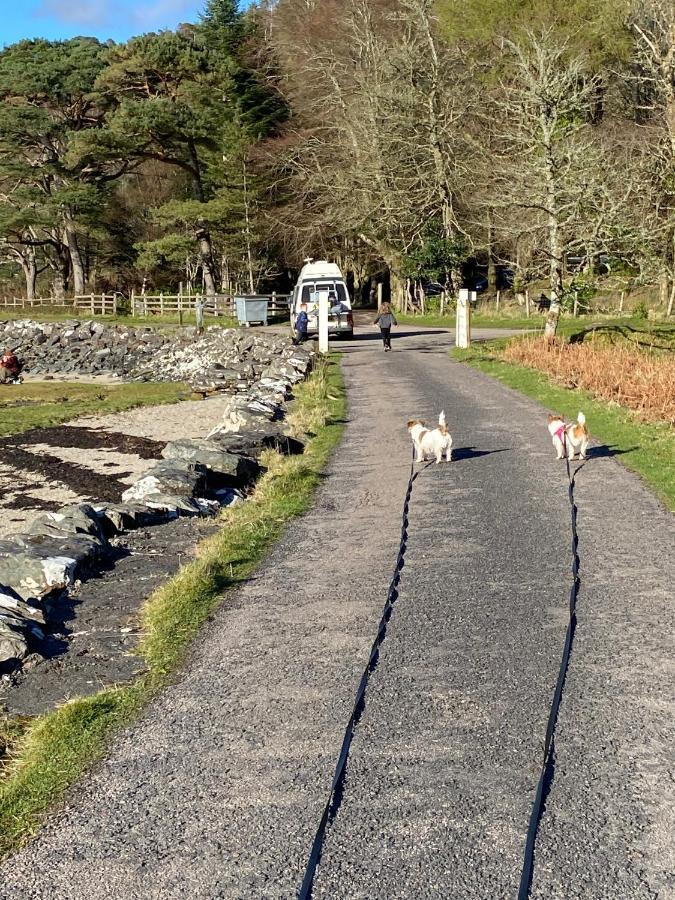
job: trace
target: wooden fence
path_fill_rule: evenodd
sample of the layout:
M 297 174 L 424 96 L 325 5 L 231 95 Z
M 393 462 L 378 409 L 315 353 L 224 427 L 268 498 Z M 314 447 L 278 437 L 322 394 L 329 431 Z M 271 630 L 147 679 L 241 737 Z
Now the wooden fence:
M 89 294 L 87 295 L 78 295 L 73 298 L 56 298 L 52 297 L 44 298 L 0 298 L 0 308 L 11 309 L 21 309 L 44 308 L 66 309 L 70 308 L 74 311 L 85 310 L 92 315 L 116 315 L 118 310 L 118 294 Z
M 12 297 L 0 298 L 0 308 L 15 309 L 28 309 L 36 307 L 49 307 L 64 308 L 71 307 L 73 303 L 72 299 L 41 298 L 29 298 L 31 299 Z
M 100 295 L 93 294 L 87 295 L 76 295 L 73 302 L 73 306 L 79 310 L 85 310 L 92 315 L 117 315 L 118 309 L 118 294 L 114 294 L 106 295 L 105 293 Z
M 136 294 L 132 292 L 131 305 L 132 314 L 136 316 L 177 315 L 181 317 L 183 313 L 195 313 L 198 302 L 201 303 L 204 315 L 233 317 L 235 313 L 234 297 L 228 295 L 218 294 L 214 296 L 178 294 Z M 267 299 L 269 317 L 287 316 L 289 312 L 288 295 L 282 295 L 273 293 L 269 295 L 239 295 L 259 299 Z
M 234 297 L 228 295 L 218 294 L 214 296 L 179 294 L 137 294 L 132 290 L 131 299 L 131 314 L 139 317 L 162 316 L 177 316 L 182 322 L 183 314 L 196 315 L 197 302 L 201 303 L 204 315 L 234 317 L 235 313 Z M 73 298 L 0 298 L 0 308 L 16 310 L 38 308 L 71 309 L 75 312 L 85 312 L 93 316 L 114 316 L 118 314 L 121 295 L 117 293 L 113 294 L 92 294 L 77 295 Z M 268 313 L 270 317 L 289 317 L 289 295 L 274 293 L 266 295 L 238 295 L 256 299 L 266 299 L 268 303 Z

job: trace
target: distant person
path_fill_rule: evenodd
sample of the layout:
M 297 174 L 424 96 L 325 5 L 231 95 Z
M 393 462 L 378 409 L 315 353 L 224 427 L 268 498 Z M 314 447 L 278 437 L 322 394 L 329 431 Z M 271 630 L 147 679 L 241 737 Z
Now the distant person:
M 330 312 L 337 317 L 339 327 L 341 321 L 341 314 L 349 311 L 349 307 L 342 301 L 338 299 L 335 293 L 330 292 L 328 296 L 328 300 Z
M 0 383 L 20 383 L 22 380 L 20 376 L 23 366 L 11 349 L 6 349 L 0 359 Z
M 379 312 L 373 324 L 379 325 L 383 342 L 385 352 L 391 351 L 391 326 L 399 325 L 393 313 L 389 302 L 385 300 L 382 304 Z
M 296 319 L 294 327 L 295 332 L 295 336 L 293 340 L 293 344 L 298 345 L 306 341 L 308 337 L 308 324 L 307 305 L 304 301 L 300 306 L 300 311 Z

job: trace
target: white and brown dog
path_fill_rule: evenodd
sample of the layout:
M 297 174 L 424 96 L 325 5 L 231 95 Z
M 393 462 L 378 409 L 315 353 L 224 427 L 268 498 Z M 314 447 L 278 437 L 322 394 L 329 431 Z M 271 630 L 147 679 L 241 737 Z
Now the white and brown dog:
M 586 451 L 589 439 L 589 433 L 586 427 L 586 421 L 584 413 L 579 411 L 576 423 L 566 424 L 563 417 L 558 415 L 548 415 L 548 428 L 558 459 L 563 459 L 566 454 L 571 461 L 578 451 L 581 459 L 586 459 Z
M 406 424 L 414 445 L 416 462 L 422 462 L 429 456 L 434 456 L 437 464 L 441 462 L 444 453 L 447 462 L 451 461 L 452 443 L 452 438 L 447 428 L 444 411 L 439 414 L 438 427 L 433 429 L 428 429 L 422 420 L 411 420 Z

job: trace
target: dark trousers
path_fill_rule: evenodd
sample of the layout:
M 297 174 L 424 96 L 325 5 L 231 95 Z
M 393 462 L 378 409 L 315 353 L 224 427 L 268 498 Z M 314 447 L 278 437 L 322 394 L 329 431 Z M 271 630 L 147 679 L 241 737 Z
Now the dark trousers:
M 383 344 L 385 348 L 391 348 L 391 327 L 386 328 L 381 326 L 381 333 Z
M 306 341 L 308 337 L 307 331 L 302 331 L 298 332 L 293 340 L 293 344 L 298 345 Z

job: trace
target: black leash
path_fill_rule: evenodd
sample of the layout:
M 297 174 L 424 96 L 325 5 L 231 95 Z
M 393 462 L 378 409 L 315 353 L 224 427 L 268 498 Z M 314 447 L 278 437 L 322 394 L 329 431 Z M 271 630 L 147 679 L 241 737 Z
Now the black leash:
M 370 677 L 377 666 L 379 659 L 379 649 L 386 636 L 387 625 L 391 617 L 394 605 L 398 597 L 398 586 L 404 562 L 408 533 L 408 514 L 413 484 L 422 470 L 414 471 L 414 452 L 403 508 L 401 536 L 397 559 L 377 633 L 372 646 L 368 662 L 364 670 L 357 690 L 351 715 L 346 728 L 329 795 L 314 839 L 302 884 L 298 894 L 298 900 L 310 900 L 317 867 L 320 859 L 327 830 L 337 814 L 342 798 L 345 774 L 353 735 L 365 707 L 365 696 Z
M 579 572 L 580 564 L 578 553 L 577 510 L 574 498 L 575 479 L 583 464 L 577 467 L 572 475 L 569 458 L 566 457 L 568 484 L 568 492 L 571 514 L 572 552 L 572 568 L 573 582 L 570 590 L 569 609 L 569 618 L 558 678 L 548 719 L 541 772 L 529 823 L 523 864 L 518 895 L 518 900 L 528 900 L 533 876 L 535 843 L 539 824 L 546 800 L 552 784 L 555 767 L 555 731 L 560 704 L 567 673 L 577 621 L 576 614 L 577 601 L 580 584 Z

